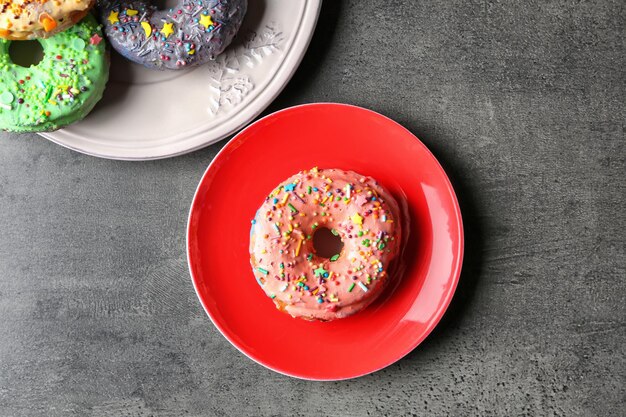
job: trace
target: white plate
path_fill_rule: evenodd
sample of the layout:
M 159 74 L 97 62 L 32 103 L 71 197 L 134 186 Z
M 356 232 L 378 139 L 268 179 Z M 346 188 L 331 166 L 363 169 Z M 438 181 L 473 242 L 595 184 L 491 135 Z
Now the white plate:
M 304 54 L 314 31 L 322 0 L 250 0 L 248 13 L 236 41 L 212 63 L 189 70 L 166 72 L 150 70 L 125 60 L 117 54 L 112 54 L 111 77 L 103 99 L 86 119 L 65 129 L 40 135 L 58 144 L 80 152 L 103 158 L 130 160 L 146 160 L 170 157 L 190 152 L 214 143 L 234 133 L 254 119 L 275 99 L 294 73 Z

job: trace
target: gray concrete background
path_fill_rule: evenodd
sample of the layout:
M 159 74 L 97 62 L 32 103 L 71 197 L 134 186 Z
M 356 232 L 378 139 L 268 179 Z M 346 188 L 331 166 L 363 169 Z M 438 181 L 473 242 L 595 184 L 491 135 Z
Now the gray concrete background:
M 467 235 L 466 259 L 458 293 L 439 328 L 419 348 L 393 366 L 369 376 L 347 382 L 317 383 L 290 379 L 267 370 L 241 355 L 219 334 L 202 311 L 191 286 L 185 262 L 184 235 L 187 212 L 198 179 L 223 143 L 186 156 L 148 163 L 128 163 L 102 160 L 78 154 L 31 135 L 0 134 L 0 416 L 276 416 L 525 415 L 624 416 L 625 398 L 625 151 L 625 10 L 624 1 L 390 1 L 326 1 L 313 44 L 298 73 L 270 110 L 313 101 L 340 101 L 372 108 L 401 122 L 425 141 L 449 173 L 461 200 Z

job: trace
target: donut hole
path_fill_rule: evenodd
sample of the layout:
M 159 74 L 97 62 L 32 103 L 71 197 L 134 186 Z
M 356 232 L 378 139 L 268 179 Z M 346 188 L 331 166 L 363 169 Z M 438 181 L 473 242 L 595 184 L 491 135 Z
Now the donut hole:
M 317 256 L 325 258 L 331 258 L 336 255 L 339 255 L 344 246 L 340 236 L 336 235 L 329 229 L 325 227 L 321 227 L 314 232 L 313 239 L 313 248 Z
M 180 2 L 179 0 L 156 0 L 153 2 L 157 9 L 160 10 L 168 10 L 174 8 L 181 3 Z
M 44 54 L 43 48 L 40 42 L 36 40 L 27 40 L 23 41 L 13 41 L 9 46 L 9 57 L 14 64 L 27 68 L 38 65 L 43 60 Z

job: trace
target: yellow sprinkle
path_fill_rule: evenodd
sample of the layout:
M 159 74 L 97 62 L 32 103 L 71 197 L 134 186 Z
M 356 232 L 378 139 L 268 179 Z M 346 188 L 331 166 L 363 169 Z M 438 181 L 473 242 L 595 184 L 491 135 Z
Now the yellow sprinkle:
M 146 37 L 150 37 L 152 33 L 152 28 L 150 24 L 150 23 L 144 21 L 140 23 L 145 33 Z
M 281 202 L 282 205 L 284 205 L 288 199 L 289 198 L 289 194 L 286 193 L 284 197 Z
M 213 22 L 211 17 L 207 14 L 202 14 L 199 20 L 199 23 L 206 29 L 210 28 L 209 27 L 214 25 L 214 22 Z
M 111 11 L 107 19 L 111 24 L 115 24 L 115 23 L 119 22 L 119 17 L 118 19 L 119 12 L 117 12 Z
M 126 11 L 126 15 L 130 16 L 134 16 L 134 15 L 138 14 L 138 11 L 133 9 L 127 9 Z
M 303 239 L 300 239 L 297 246 L 295 253 L 296 256 L 299 256 L 299 252 L 300 252 L 303 241 Z
M 354 224 L 361 225 L 363 224 L 363 217 L 361 216 L 357 213 L 355 213 L 352 217 L 351 215 L 351 219 Z
M 161 32 L 166 39 L 168 37 L 174 33 L 174 24 L 172 23 L 164 23 L 163 27 L 161 30 Z

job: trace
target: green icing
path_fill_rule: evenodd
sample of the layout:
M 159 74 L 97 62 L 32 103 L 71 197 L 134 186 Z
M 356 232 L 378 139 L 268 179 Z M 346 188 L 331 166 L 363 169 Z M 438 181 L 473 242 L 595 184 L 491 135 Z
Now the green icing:
M 108 78 L 109 66 L 105 42 L 102 38 L 101 27 L 92 15 L 88 15 L 84 20 L 68 29 L 48 39 L 39 39 L 44 51 L 44 58 L 36 65 L 26 68 L 17 65 L 12 62 L 8 52 L 11 41 L 0 40 L 0 129 L 17 132 L 51 131 L 83 119 L 101 98 Z

